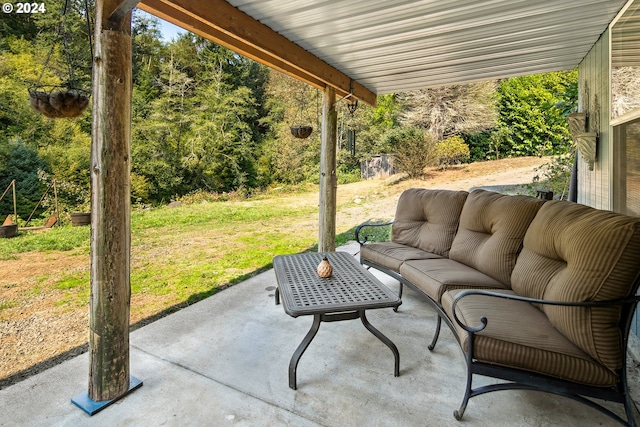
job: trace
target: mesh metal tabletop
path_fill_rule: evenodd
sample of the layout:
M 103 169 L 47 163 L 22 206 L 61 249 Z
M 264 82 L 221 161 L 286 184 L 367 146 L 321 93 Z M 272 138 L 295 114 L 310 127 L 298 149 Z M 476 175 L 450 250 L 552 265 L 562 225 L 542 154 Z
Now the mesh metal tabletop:
M 325 314 L 351 310 L 364 310 L 373 308 L 396 307 L 402 302 L 399 297 L 359 264 L 350 254 L 343 252 L 331 252 L 327 253 L 310 253 L 276 256 L 273 261 L 274 268 L 285 312 L 294 317 L 320 313 Z M 322 278 L 317 274 L 317 267 L 325 255 L 333 267 L 332 277 Z

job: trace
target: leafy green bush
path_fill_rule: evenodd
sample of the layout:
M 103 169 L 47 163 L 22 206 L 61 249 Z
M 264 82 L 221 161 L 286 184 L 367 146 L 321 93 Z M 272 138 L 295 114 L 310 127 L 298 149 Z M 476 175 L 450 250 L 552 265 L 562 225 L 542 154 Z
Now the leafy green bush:
M 465 142 L 469 147 L 470 151 L 470 162 L 494 160 L 496 155 L 492 153 L 491 144 L 491 132 L 487 131 L 487 132 L 464 136 Z
M 419 178 L 423 176 L 425 167 L 435 164 L 437 157 L 436 149 L 437 145 L 435 138 L 430 134 L 420 128 L 414 127 L 403 127 L 392 129 L 385 134 L 383 140 L 385 145 L 394 155 L 394 165 L 400 172 L 404 172 L 411 178 Z
M 360 160 L 356 157 L 351 155 L 351 153 L 346 150 L 338 150 L 337 157 L 337 183 L 341 185 L 361 181 L 361 173 Z
M 535 170 L 540 172 L 536 181 L 533 186 L 535 190 L 553 191 L 554 195 L 554 199 L 559 199 L 566 200 L 568 197 L 570 180 L 575 156 L 575 150 L 568 153 L 554 157 L 551 161 L 540 166 Z
M 134 172 L 131 172 L 130 177 L 130 183 L 131 199 L 132 203 L 139 205 L 143 204 L 145 201 L 149 200 L 149 194 L 150 186 L 147 178 L 143 176 L 139 175 Z
M 499 84 L 497 94 L 499 113 L 498 128 L 502 133 L 496 142 L 501 143 L 495 147 L 500 149 L 500 157 L 558 155 L 567 152 L 572 144 L 565 115 L 566 111 L 572 111 L 575 100 L 575 85 L 577 81 L 577 70 L 562 72 L 556 72 L 509 78 Z
M 456 164 L 465 163 L 469 161 L 470 157 L 470 151 L 469 147 L 461 136 L 454 136 L 447 138 L 437 144 L 436 150 L 438 161 L 438 165 L 444 168 Z

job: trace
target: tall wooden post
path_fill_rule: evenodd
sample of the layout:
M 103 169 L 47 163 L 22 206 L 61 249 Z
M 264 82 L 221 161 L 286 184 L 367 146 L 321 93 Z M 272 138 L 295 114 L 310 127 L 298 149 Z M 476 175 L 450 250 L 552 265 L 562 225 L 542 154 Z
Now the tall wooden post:
M 129 350 L 130 284 L 130 163 L 132 69 L 131 13 L 114 23 L 108 18 L 124 0 L 97 0 L 96 11 L 95 53 L 93 68 L 93 117 L 91 163 L 91 271 L 90 328 L 90 367 L 88 396 L 95 401 L 104 401 L 118 398 L 128 391 L 130 383 Z
M 337 135 L 337 115 L 335 107 L 335 89 L 327 85 L 323 94 L 321 142 L 320 171 L 319 221 L 319 237 L 318 248 L 320 252 L 330 252 L 335 251 L 336 223 L 337 185 L 336 165 Z

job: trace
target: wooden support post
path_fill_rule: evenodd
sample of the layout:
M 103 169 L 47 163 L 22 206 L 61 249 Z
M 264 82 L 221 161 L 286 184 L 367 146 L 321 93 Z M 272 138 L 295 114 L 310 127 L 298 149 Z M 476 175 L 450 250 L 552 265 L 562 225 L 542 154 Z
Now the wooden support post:
M 130 294 L 130 157 L 132 81 L 131 13 L 117 22 L 109 21 L 110 15 L 124 0 L 98 0 L 96 7 L 96 22 L 95 53 L 93 68 L 93 118 L 91 160 L 91 288 L 89 330 L 90 354 L 90 365 L 88 397 L 96 402 L 116 399 L 127 393 L 130 385 L 129 345 Z
M 318 248 L 319 252 L 330 252 L 335 251 L 336 223 L 337 185 L 336 165 L 337 161 L 336 147 L 337 141 L 337 115 L 335 107 L 335 89 L 327 85 L 324 91 L 323 97 L 322 116 L 321 143 L 320 170 L 319 222 L 319 237 Z

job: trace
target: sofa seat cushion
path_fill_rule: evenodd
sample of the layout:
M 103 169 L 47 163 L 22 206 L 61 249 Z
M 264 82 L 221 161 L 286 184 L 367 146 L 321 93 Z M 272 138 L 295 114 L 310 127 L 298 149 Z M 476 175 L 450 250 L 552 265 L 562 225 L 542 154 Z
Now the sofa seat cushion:
M 542 200 L 527 196 L 510 196 L 484 190 L 474 190 L 468 195 L 460 216 L 459 228 L 451 247 L 449 258 L 474 268 L 499 281 L 504 285 L 510 288 L 510 278 L 527 229 L 543 202 Z
M 428 252 L 409 246 L 392 242 L 370 243 L 362 246 L 360 254 L 361 260 L 368 260 L 378 265 L 399 273 L 400 267 L 403 263 L 409 260 L 434 259 L 444 258 L 442 256 Z
M 475 288 L 482 289 L 504 289 L 505 287 L 502 283 L 468 266 L 449 259 L 428 259 L 426 260 L 418 260 L 408 261 L 400 266 L 400 274 L 408 281 L 427 295 L 435 302 L 440 303 L 442 295 L 445 291 L 455 289 Z
M 447 257 L 458 226 L 458 220 L 468 193 L 464 191 L 438 190 L 413 188 L 404 191 L 398 201 L 391 234 L 391 241 L 424 250 L 424 251 Z
M 484 330 L 476 334 L 474 341 L 474 358 L 478 361 L 521 369 L 594 386 L 612 386 L 616 384 L 617 376 L 614 372 L 601 365 L 560 333 L 547 318 L 543 312 L 528 302 L 509 300 L 477 295 L 471 295 L 461 299 L 456 306 L 458 317 L 465 325 L 480 326 L 480 317 L 485 316 L 488 322 Z M 442 298 L 443 308 L 453 322 L 460 340 L 463 351 L 468 352 L 468 333 L 453 320 L 452 303 L 460 290 L 446 292 Z M 513 291 L 500 291 L 508 294 Z
M 520 295 L 532 298 L 560 301 L 580 302 L 613 300 L 626 297 L 631 293 L 634 280 L 640 273 L 640 219 L 564 201 L 549 201 L 541 208 L 527 231 L 523 243 L 523 249 L 517 260 L 512 277 L 512 288 Z M 621 311 L 620 307 L 600 307 L 582 308 L 545 305 L 541 308 L 558 330 L 592 357 L 614 371 L 622 366 L 621 332 L 618 326 Z

